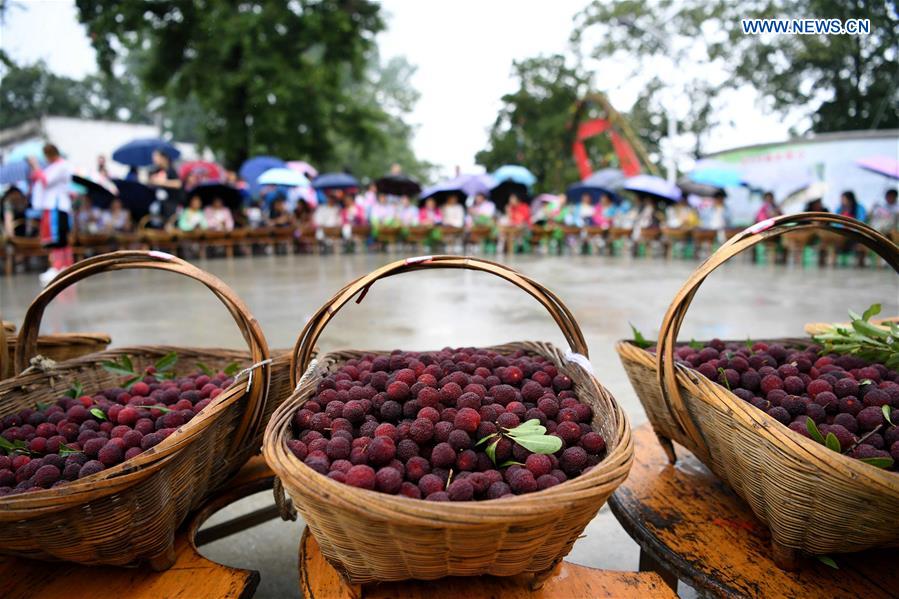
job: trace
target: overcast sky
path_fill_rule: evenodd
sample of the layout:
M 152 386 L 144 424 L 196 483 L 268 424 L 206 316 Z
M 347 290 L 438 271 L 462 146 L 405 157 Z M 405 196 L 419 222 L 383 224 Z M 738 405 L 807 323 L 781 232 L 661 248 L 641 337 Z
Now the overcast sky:
M 389 29 L 378 37 L 382 58 L 403 54 L 419 68 L 412 81 L 422 98 L 408 121 L 418 127 L 414 145 L 419 156 L 439 165 L 446 175 L 458 164 L 465 171 L 474 171 L 474 154 L 485 146 L 488 130 L 500 108 L 500 96 L 515 89 L 510 75 L 512 60 L 567 51 L 574 16 L 586 5 L 587 0 L 463 0 L 429 2 L 415 0 L 386 0 L 382 2 Z M 11 5 L 0 33 L 0 44 L 16 61 L 31 62 L 43 58 L 54 72 L 76 78 L 96 70 L 94 54 L 82 26 L 78 23 L 73 0 L 18 0 Z M 739 145 L 786 140 L 789 123 L 774 115 L 764 114 L 752 89 L 723 96 L 721 110 L 724 124 L 714 131 L 706 145 L 709 152 Z M 602 86 L 618 109 L 628 111 L 639 90 L 639 84 L 628 78 L 626 64 L 606 64 L 601 74 Z M 689 147 L 689 140 L 681 140 L 679 146 L 685 153 Z M 677 98 L 681 111 L 690 98 Z

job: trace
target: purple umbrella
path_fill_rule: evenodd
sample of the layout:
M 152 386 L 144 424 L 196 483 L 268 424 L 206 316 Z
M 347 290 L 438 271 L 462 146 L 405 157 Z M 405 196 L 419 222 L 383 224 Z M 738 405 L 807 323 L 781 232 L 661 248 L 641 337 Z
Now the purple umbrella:
M 449 195 L 457 195 L 468 196 L 475 195 L 479 193 L 487 194 L 494 183 L 491 177 L 485 174 L 479 175 L 461 175 L 429 187 L 421 191 L 421 198 L 424 199 L 433 196 L 440 201 Z
M 682 194 L 681 190 L 676 185 L 656 176 L 643 174 L 632 177 L 626 180 L 623 189 L 641 194 L 648 195 L 671 201 L 677 201 L 681 198 Z
M 862 168 L 893 179 L 899 179 L 899 160 L 893 157 L 879 155 L 864 158 L 857 160 L 855 164 Z

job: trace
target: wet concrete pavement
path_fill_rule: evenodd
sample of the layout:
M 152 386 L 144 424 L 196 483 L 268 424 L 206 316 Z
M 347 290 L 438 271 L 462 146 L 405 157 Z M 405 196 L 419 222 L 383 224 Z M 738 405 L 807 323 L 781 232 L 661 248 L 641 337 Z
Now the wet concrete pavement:
M 484 345 L 520 340 L 543 340 L 562 345 L 565 340 L 548 314 L 529 295 L 492 275 L 463 271 L 437 271 L 402 275 L 376 283 L 361 304 L 349 303 L 328 327 L 318 344 L 323 351 L 342 348 L 383 349 L 432 349 L 450 345 Z M 710 276 L 698 293 L 681 331 L 681 338 L 758 338 L 801 335 L 804 322 L 845 320 L 847 308 L 861 311 L 874 301 L 884 303 L 884 314 L 899 314 L 899 279 L 890 270 L 825 269 L 754 265 L 739 258 Z M 646 419 L 614 351 L 615 340 L 631 336 L 628 322 L 654 337 L 670 300 L 696 266 L 696 262 L 602 257 L 528 257 L 509 258 L 508 263 L 556 292 L 576 316 L 589 345 L 591 360 L 601 381 L 622 404 L 635 426 Z M 203 285 L 166 272 L 136 271 L 100 275 L 79 284 L 49 306 L 41 332 L 92 330 L 110 333 L 115 345 L 155 344 L 242 347 L 242 338 L 225 310 Z M 398 257 L 383 255 L 277 256 L 196 262 L 232 286 L 259 320 L 272 347 L 291 347 L 308 315 L 350 280 Z M 203 547 L 204 554 L 223 563 L 261 570 L 262 576 L 258 597 L 296 596 L 296 552 L 301 524 L 274 521 Z M 636 570 L 637 549 L 605 507 L 569 556 L 572 561 L 597 567 Z M 20 324 L 29 302 L 39 289 L 35 274 L 0 278 L 0 316 Z M 272 502 L 268 492 L 251 497 L 215 516 L 211 524 Z

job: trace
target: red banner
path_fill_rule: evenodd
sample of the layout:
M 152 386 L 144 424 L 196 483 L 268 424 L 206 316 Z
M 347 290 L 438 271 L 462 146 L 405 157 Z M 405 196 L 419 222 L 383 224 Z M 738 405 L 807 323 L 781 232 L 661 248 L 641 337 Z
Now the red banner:
M 574 158 L 582 179 L 589 177 L 592 173 L 592 168 L 589 161 L 584 143 L 586 139 L 599 135 L 611 129 L 611 122 L 606 119 L 598 118 L 581 124 L 578 129 L 575 143 L 572 148 Z M 611 130 L 610 135 L 613 148 L 619 160 L 620 168 L 625 176 L 629 177 L 639 174 L 641 170 L 639 162 L 631 146 L 617 131 Z

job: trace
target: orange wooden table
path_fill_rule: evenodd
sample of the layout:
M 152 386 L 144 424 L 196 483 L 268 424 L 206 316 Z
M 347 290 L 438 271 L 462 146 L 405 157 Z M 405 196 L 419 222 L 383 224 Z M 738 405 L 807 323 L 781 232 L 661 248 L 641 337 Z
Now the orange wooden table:
M 561 563 L 554 574 L 537 590 L 531 590 L 532 575 L 523 575 L 512 577 L 451 577 L 433 581 L 410 581 L 366 584 L 362 587 L 350 587 L 322 555 L 314 538 L 306 528 L 301 539 L 299 554 L 299 580 L 301 596 L 307 599 L 387 599 L 395 598 L 422 599 L 586 599 L 613 598 L 619 599 L 634 598 L 673 599 L 677 597 L 659 575 L 653 572 L 625 572 L 600 570 L 565 562 Z
M 214 512 L 241 498 L 271 486 L 273 474 L 260 455 L 248 462 L 222 492 L 212 498 L 192 516 L 176 537 L 176 562 L 168 571 L 156 572 L 148 568 L 127 568 L 104 566 L 84 566 L 66 563 L 44 562 L 0 556 L 0 596 L 4 599 L 198 599 L 249 598 L 254 594 L 260 578 L 258 572 L 225 566 L 211 561 L 199 554 L 197 545 L 203 543 L 202 536 L 208 542 L 275 516 L 275 510 L 263 510 L 255 516 L 251 515 L 207 529 L 198 535 L 199 528 Z
M 770 535 L 768 529 L 756 519 L 748 506 L 685 448 L 677 446 L 677 465 L 671 465 L 648 424 L 635 429 L 636 459 L 628 478 L 609 500 L 610 507 L 620 523 L 641 547 L 640 569 L 655 570 L 673 587 L 680 578 L 702 594 L 726 597 L 824 597 L 857 598 L 899 597 L 899 549 L 873 551 L 832 556 L 839 569 L 835 569 L 815 559 L 808 559 L 797 572 L 786 572 L 779 569 L 770 558 Z

